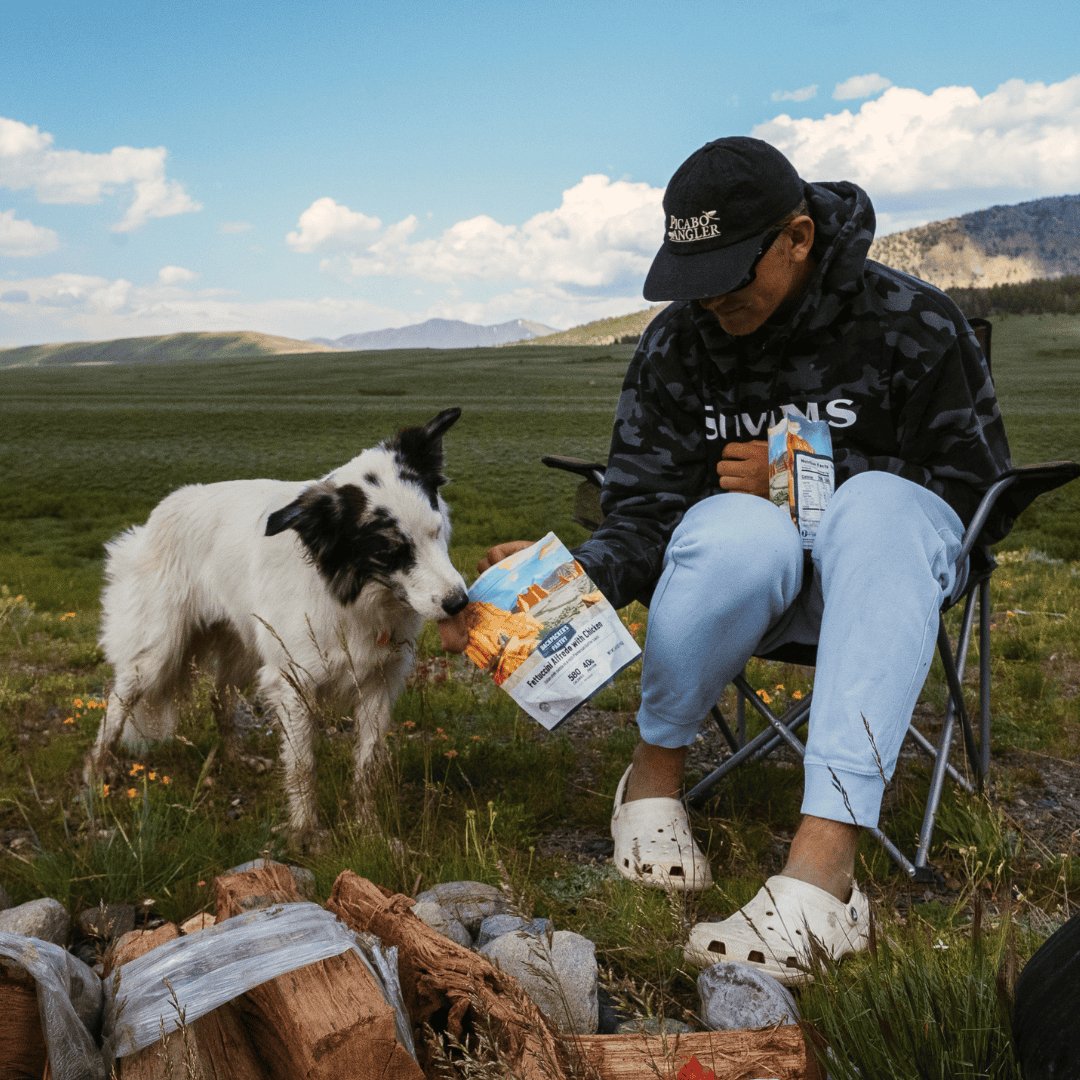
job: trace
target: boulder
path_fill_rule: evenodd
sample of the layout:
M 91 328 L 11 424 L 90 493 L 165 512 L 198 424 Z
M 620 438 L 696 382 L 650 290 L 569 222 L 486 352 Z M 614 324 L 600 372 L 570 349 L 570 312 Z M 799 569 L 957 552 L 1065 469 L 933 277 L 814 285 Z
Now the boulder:
M 467 928 L 456 918 L 450 914 L 437 902 L 429 900 L 416 902 L 413 908 L 413 912 L 421 921 L 434 930 L 465 948 L 473 948 L 473 939 Z
M 476 943 L 478 949 L 498 937 L 510 932 L 519 931 L 536 935 L 549 935 L 555 930 L 549 918 L 537 918 L 527 920 L 521 916 L 506 914 L 488 916 L 482 921 L 479 928 Z
M 514 913 L 513 906 L 503 892 L 494 886 L 474 881 L 457 881 L 439 884 L 417 895 L 417 902 L 429 901 L 437 903 L 450 915 L 464 925 L 471 935 L 476 935 L 484 918 L 493 915 Z
M 598 1029 L 599 1014 L 598 993 L 598 972 L 594 944 L 585 937 L 570 931 L 556 931 L 549 937 L 516 930 L 495 938 L 481 949 L 481 953 L 518 981 L 551 1023 L 561 1031 L 576 1034 L 595 1034 Z
M 701 1018 L 707 1028 L 718 1031 L 751 1030 L 798 1023 L 799 1012 L 792 994 L 773 977 L 749 965 L 736 962 L 726 962 L 713 965 L 703 970 L 697 980 Z
M 0 912 L 0 931 L 45 940 L 61 946 L 66 945 L 70 924 L 70 918 L 64 906 L 54 899 L 42 898 L 19 905 Z

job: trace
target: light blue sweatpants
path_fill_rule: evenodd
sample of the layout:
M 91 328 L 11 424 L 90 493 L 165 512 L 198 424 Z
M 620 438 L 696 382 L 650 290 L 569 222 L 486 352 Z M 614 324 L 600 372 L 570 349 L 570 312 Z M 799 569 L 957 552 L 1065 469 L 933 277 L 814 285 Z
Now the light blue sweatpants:
M 964 528 L 958 516 L 940 497 L 912 482 L 887 472 L 866 472 L 853 477 L 836 489 L 822 518 L 812 553 L 812 573 L 805 565 L 800 538 L 786 511 L 757 496 L 728 492 L 702 500 L 688 511 L 671 538 L 651 605 L 642 672 L 642 701 L 637 720 L 644 742 L 673 749 L 691 744 L 713 704 L 751 656 L 789 642 L 817 643 L 818 649 L 805 761 L 804 814 L 867 826 L 876 826 L 886 778 L 891 778 L 903 738 L 935 652 L 940 607 L 964 583 L 956 565 Z

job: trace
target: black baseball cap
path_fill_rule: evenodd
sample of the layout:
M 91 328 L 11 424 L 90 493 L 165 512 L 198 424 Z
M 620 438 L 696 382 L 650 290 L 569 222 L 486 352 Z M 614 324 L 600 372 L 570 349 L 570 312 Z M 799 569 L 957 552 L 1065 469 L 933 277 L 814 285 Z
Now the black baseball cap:
M 804 183 L 786 157 L 770 144 L 756 138 L 737 136 L 713 140 L 691 155 L 673 175 L 664 194 L 665 239 L 647 275 L 642 294 L 648 301 L 701 299 L 729 292 L 745 278 L 767 234 L 787 214 L 794 210 L 804 197 Z

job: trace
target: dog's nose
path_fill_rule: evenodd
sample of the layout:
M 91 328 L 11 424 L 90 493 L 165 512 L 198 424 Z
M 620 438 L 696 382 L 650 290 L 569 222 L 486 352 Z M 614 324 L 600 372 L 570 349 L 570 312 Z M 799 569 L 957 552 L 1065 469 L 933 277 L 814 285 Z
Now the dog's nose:
M 444 597 L 441 606 L 448 616 L 452 616 L 463 610 L 468 603 L 468 597 L 466 591 L 460 588 Z

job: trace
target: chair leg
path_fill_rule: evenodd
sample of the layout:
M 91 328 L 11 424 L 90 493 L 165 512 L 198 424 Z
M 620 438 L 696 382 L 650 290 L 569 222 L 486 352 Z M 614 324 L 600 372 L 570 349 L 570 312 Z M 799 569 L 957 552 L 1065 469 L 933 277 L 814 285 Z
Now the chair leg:
M 991 752 L 990 735 L 991 720 L 990 703 L 991 667 L 990 644 L 990 625 L 991 615 L 990 592 L 990 580 L 988 575 L 979 584 L 979 600 L 980 622 L 979 634 L 980 686 L 980 725 L 979 758 L 977 772 L 980 790 L 988 778 Z
M 709 714 L 716 724 L 733 754 L 739 751 L 742 744 L 742 740 L 737 740 L 726 720 L 720 710 L 718 705 L 714 705 L 711 709 Z
M 976 760 L 972 737 L 962 695 L 962 681 L 969 644 L 974 612 L 974 593 L 968 597 L 964 610 L 956 653 L 959 660 L 955 661 L 943 618 L 939 618 L 938 644 L 949 687 L 949 697 L 938 746 L 914 864 L 917 871 L 927 868 L 929 849 L 943 790 L 946 771 L 957 715 L 965 729 L 965 742 L 974 768 Z

